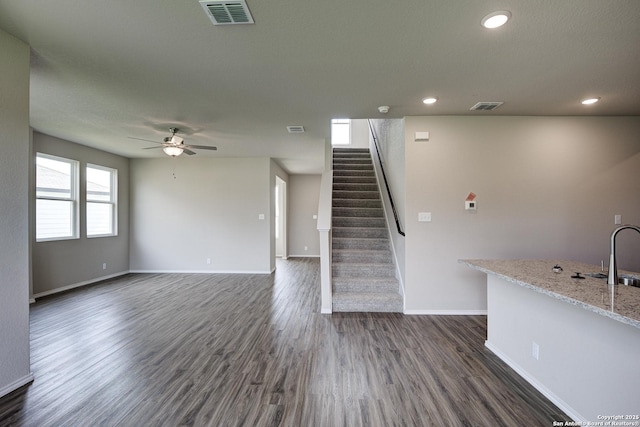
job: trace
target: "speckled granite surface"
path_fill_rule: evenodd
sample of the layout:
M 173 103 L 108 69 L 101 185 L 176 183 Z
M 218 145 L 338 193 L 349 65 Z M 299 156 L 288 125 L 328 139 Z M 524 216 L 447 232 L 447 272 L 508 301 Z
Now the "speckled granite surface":
M 575 305 L 640 329 L 640 288 L 622 285 L 608 286 L 606 279 L 587 277 L 583 279 L 574 279 L 570 277 L 579 271 L 583 276 L 589 273 L 599 273 L 601 269 L 597 266 L 573 261 L 549 260 L 459 260 L 459 262 L 482 272 L 498 276 L 505 280 Z M 620 270 L 618 274 L 628 274 L 636 277 L 640 277 L 639 273 Z M 552 269 L 557 264 L 563 268 L 562 273 L 555 273 Z

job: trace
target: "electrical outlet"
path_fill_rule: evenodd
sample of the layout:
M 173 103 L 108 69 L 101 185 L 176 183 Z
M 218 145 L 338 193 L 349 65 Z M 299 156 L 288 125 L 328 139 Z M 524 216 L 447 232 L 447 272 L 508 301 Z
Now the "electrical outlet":
M 211 258 L 206 258 L 206 264 L 211 264 Z
M 620 214 L 616 214 L 615 216 L 614 214 L 614 224 L 617 225 L 621 225 L 622 223 L 621 215 Z
M 539 360 L 539 346 L 534 340 L 532 343 L 532 356 L 535 360 Z
M 307 251 L 308 251 L 308 246 L 304 246 L 304 250 Z
M 107 266 L 106 262 L 105 264 L 104 262 L 102 265 L 103 270 L 106 270 Z

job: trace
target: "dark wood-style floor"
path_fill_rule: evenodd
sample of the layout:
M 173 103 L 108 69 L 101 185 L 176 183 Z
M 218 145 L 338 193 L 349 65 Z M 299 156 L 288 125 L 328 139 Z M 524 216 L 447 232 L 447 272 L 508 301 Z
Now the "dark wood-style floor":
M 432 426 L 548 426 L 568 418 L 484 347 L 486 324 L 485 316 L 406 316 L 399 314 L 319 314 L 319 264 L 317 259 L 280 260 L 273 275 L 143 274 L 131 275 L 39 300 L 31 309 L 32 384 L 0 399 L 0 426 Z

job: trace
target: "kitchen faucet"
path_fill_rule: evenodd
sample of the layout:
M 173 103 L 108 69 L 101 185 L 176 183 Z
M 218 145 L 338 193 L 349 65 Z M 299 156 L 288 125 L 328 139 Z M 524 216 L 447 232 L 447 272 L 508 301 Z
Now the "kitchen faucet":
M 618 285 L 618 279 L 616 259 L 615 248 L 615 243 L 617 234 L 622 230 L 627 229 L 632 229 L 640 233 L 640 227 L 632 225 L 622 225 L 614 230 L 611 235 L 610 248 L 610 257 L 608 275 L 608 285 Z

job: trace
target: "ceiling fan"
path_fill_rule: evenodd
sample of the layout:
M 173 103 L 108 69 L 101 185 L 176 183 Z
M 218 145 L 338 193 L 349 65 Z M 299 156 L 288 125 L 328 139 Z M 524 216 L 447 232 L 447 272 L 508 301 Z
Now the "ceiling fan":
M 164 138 L 163 142 L 157 142 L 139 138 L 129 137 L 132 139 L 136 139 L 159 144 L 158 146 L 143 148 L 148 149 L 163 148 L 164 153 L 172 157 L 176 157 L 184 153 L 188 155 L 192 155 L 197 154 L 190 149 L 217 150 L 217 147 L 213 146 L 208 146 L 185 144 L 183 139 L 175 134 L 179 132 L 179 128 L 172 127 L 168 129 L 172 135 Z

